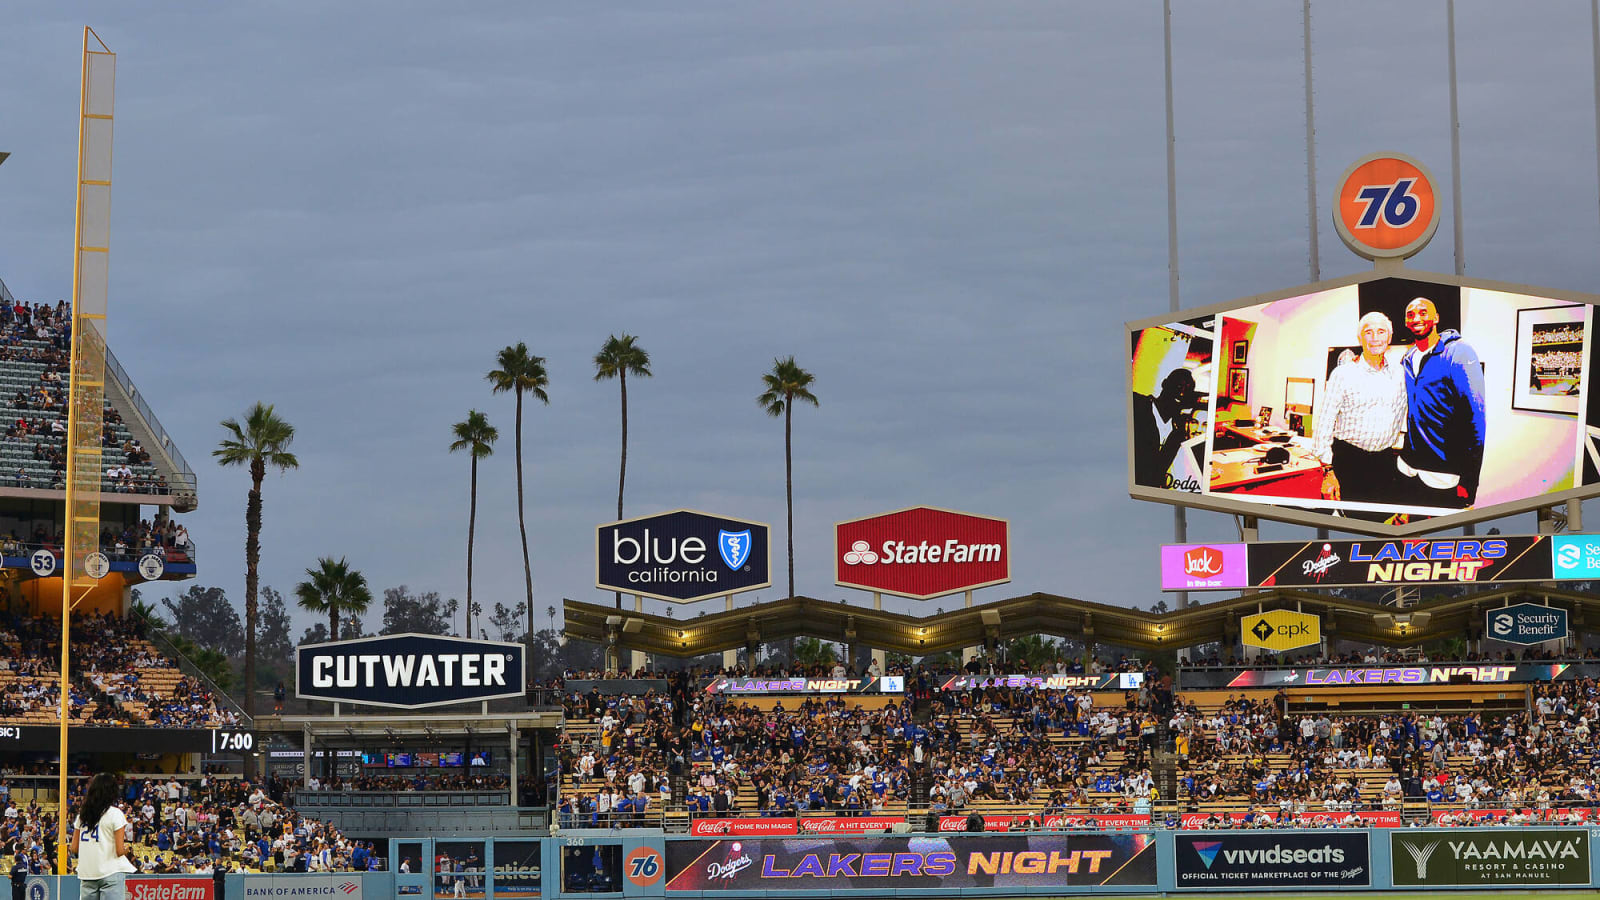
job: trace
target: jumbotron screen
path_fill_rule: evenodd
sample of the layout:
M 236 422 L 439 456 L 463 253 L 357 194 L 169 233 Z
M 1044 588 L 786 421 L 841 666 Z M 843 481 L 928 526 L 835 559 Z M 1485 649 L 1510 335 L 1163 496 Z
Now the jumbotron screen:
M 1131 330 L 1130 490 L 1133 496 L 1273 516 L 1271 507 L 1344 518 L 1353 530 L 1393 528 L 1436 516 L 1486 512 L 1599 482 L 1595 465 L 1600 416 L 1590 403 L 1592 309 L 1589 303 L 1414 279 L 1384 278 Z

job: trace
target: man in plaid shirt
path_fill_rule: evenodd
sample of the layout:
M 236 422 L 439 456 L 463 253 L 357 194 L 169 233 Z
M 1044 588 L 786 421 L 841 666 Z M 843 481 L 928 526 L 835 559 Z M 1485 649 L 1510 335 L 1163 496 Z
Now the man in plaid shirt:
M 1321 489 L 1323 499 L 1337 501 L 1393 502 L 1397 478 L 1396 448 L 1401 445 L 1406 425 L 1407 403 L 1405 381 L 1399 364 L 1386 358 L 1393 332 L 1391 320 L 1376 310 L 1362 317 L 1357 328 L 1363 353 L 1359 359 L 1338 365 L 1328 379 L 1315 415 L 1313 452 L 1328 468 L 1325 472 Z

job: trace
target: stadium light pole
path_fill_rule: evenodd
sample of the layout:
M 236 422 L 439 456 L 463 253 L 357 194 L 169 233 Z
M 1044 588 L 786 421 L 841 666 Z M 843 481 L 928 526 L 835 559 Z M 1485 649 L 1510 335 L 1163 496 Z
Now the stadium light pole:
M 1166 155 L 1168 230 L 1169 308 L 1175 313 L 1179 308 L 1179 285 L 1174 106 L 1172 44 L 1172 0 L 1163 0 L 1163 21 L 1165 76 Z M 1184 543 L 1187 537 L 1186 509 L 1177 504 L 1174 508 L 1174 537 L 1176 543 Z M 1188 604 L 1188 591 L 1176 593 L 1177 607 L 1183 610 Z

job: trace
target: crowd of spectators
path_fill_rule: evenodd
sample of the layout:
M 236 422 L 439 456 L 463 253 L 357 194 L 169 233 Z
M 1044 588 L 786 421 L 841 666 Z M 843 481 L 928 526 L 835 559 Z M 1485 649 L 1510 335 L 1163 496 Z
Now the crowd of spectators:
M 70 309 L 64 302 L 31 304 L 22 302 L 0 305 L 0 361 L 29 363 L 41 368 L 37 383 L 17 389 L 2 401 L 7 410 L 4 436 L 31 450 L 33 466 L 17 466 L 13 471 L 0 473 L 0 481 L 15 487 L 63 489 L 66 476 L 66 414 L 70 345 Z M 121 427 L 121 415 L 109 404 L 104 404 L 102 431 L 102 486 L 112 492 L 168 494 L 168 482 L 153 469 L 149 453 Z
M 177 662 L 159 653 L 144 637 L 144 623 L 137 618 L 90 614 L 75 616 L 71 622 L 74 663 L 69 682 L 69 717 L 80 724 L 199 728 L 238 724 L 238 716 L 194 677 L 177 673 Z M 0 722 L 36 713 L 57 714 L 60 708 L 59 677 L 53 661 L 59 659 L 59 619 L 10 617 L 0 621 L 0 671 L 10 675 L 0 679 Z
M 1507 650 L 1497 653 L 1468 652 L 1456 656 L 1394 650 L 1380 651 L 1376 649 L 1332 655 L 1303 654 L 1263 655 L 1255 659 L 1241 659 L 1232 655 L 1225 657 L 1215 654 L 1202 657 L 1191 657 L 1182 667 L 1191 669 L 1214 668 L 1273 668 L 1396 665 L 1426 665 L 1436 663 L 1469 664 L 1505 664 L 1565 660 L 1600 660 L 1600 650 L 1590 648 L 1561 651 L 1529 646 L 1519 651 Z

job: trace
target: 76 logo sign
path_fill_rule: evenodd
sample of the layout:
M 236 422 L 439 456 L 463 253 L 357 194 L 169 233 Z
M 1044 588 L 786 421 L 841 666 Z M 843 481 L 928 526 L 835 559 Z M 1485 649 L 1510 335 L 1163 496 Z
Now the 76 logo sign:
M 663 874 L 664 864 L 661 854 L 651 847 L 639 847 L 630 852 L 624 860 L 624 872 L 628 882 L 641 887 L 650 887 L 659 882 Z
M 1368 259 L 1404 259 L 1420 251 L 1432 237 L 1438 227 L 1440 212 L 1432 177 L 1419 162 L 1403 155 L 1390 153 L 1370 155 L 1360 160 L 1345 173 L 1336 198 L 1334 220 L 1340 237 L 1351 250 Z
M 1380 223 L 1392 228 L 1403 228 L 1409 225 L 1416 219 L 1420 206 L 1419 199 L 1411 192 L 1417 178 L 1403 178 L 1389 184 L 1363 186 L 1357 193 L 1357 200 L 1367 205 L 1354 227 L 1361 229 L 1375 228 Z

